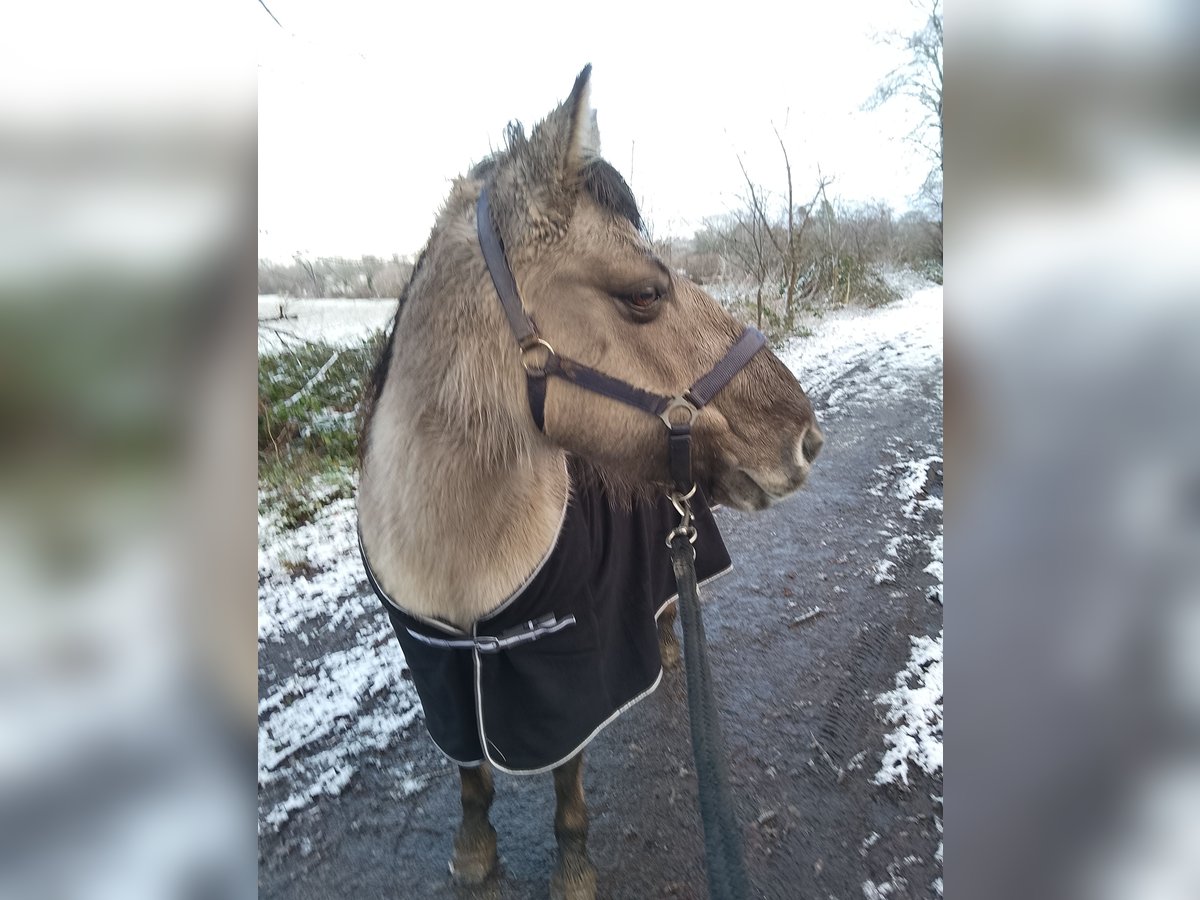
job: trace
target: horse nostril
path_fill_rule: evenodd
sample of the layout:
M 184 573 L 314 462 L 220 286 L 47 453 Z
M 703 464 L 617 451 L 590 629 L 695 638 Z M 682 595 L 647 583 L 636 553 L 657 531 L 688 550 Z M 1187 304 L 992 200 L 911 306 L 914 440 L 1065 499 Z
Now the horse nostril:
M 801 446 L 801 451 L 804 458 L 807 462 L 812 463 L 819 453 L 824 443 L 824 439 L 822 434 L 816 425 L 812 425 L 807 431 L 802 439 Z

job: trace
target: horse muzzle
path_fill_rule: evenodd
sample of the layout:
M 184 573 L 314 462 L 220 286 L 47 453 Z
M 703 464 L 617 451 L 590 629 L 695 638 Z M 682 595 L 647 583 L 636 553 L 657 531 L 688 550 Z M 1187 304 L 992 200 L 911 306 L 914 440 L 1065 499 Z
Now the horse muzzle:
M 764 468 L 745 466 L 731 466 L 714 479 L 709 494 L 715 501 L 742 511 L 762 510 L 797 491 L 805 482 L 824 441 L 821 431 L 814 423 L 803 431 L 798 439 L 782 455 L 778 467 Z

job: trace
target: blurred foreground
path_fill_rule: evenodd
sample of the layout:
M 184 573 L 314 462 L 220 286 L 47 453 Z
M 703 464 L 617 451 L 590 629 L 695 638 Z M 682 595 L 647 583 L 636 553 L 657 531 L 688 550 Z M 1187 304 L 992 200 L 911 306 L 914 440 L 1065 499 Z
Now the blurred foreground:
M 947 142 L 946 435 L 950 589 L 955 598 L 948 611 L 949 758 L 946 806 L 946 887 L 949 896 L 994 897 L 1180 898 L 1200 896 L 1200 449 L 1200 233 L 1191 221 L 1200 201 L 1200 128 L 1195 101 L 1200 87 L 1199 20 L 1194 3 L 1080 4 L 963 9 L 948 33 L 953 133 Z
M 239 897 L 254 892 L 254 311 L 254 58 L 248 41 L 251 9 L 175 9 L 147 3 L 9 9 L 0 43 L 0 589 L 0 897 Z

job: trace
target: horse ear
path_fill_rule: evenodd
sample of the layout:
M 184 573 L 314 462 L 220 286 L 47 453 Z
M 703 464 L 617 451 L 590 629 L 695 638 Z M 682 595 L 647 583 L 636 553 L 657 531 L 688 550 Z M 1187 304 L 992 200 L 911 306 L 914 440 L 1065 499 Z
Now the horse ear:
M 495 177 L 496 212 L 503 235 L 510 249 L 525 241 L 536 243 L 552 241 L 561 236 L 569 225 L 583 177 L 585 164 L 599 156 L 599 140 L 595 116 L 589 105 L 589 85 L 591 69 L 590 63 L 579 73 L 569 96 L 532 130 L 528 141 L 510 139 L 514 162 L 504 165 Z
M 583 159 L 601 157 L 601 150 L 597 116 L 595 108 L 589 110 L 588 126 L 580 139 L 580 150 Z
M 584 164 L 590 159 L 599 156 L 600 147 L 596 116 L 589 103 L 591 66 L 587 64 L 578 75 L 568 98 L 553 111 L 534 129 L 531 140 L 544 164 L 543 175 L 560 183 L 572 184 L 577 178 Z

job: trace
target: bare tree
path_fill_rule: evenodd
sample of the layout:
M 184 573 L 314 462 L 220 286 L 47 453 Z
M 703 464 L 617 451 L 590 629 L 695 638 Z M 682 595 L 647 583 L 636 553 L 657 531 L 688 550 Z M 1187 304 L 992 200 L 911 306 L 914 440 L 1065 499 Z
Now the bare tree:
M 794 201 L 794 187 L 790 159 L 785 145 L 777 130 L 773 128 L 784 157 L 787 191 L 786 219 L 777 226 L 768 215 L 765 191 L 760 187 L 756 189 L 739 154 L 737 158 L 748 188 L 748 207 L 751 214 L 757 218 L 762 231 L 775 251 L 782 271 L 785 295 L 785 306 L 784 311 L 786 330 L 790 332 L 794 325 L 796 292 L 802 267 L 802 238 L 810 217 L 810 212 L 817 198 L 830 180 L 819 176 L 819 186 L 808 204 L 800 208 L 801 215 L 797 223 L 797 208 Z
M 819 175 L 819 183 L 818 192 L 822 199 L 821 216 L 825 223 L 829 256 L 829 281 L 831 294 L 836 296 L 841 265 L 841 253 L 848 236 L 848 230 L 838 227 L 836 210 L 827 197 L 826 187 L 832 180 Z M 846 298 L 849 298 L 850 281 L 847 277 L 846 286 Z
M 943 23 L 942 0 L 912 0 L 913 6 L 925 14 L 925 21 L 919 29 L 909 34 L 892 33 L 882 36 L 881 41 L 905 53 L 905 60 L 885 76 L 864 105 L 864 109 L 877 109 L 899 95 L 916 101 L 923 113 L 921 120 L 908 135 L 908 139 L 926 151 L 933 163 L 920 192 L 922 199 L 936 211 L 936 231 L 937 253 L 941 254 L 943 146 Z
M 746 242 L 734 241 L 729 247 L 747 271 L 756 279 L 756 289 L 757 328 L 762 329 L 763 313 L 763 288 L 771 268 L 770 247 L 778 248 L 767 213 L 767 191 L 752 181 L 739 154 L 737 159 L 747 185 L 747 192 L 741 209 L 733 213 L 739 232 Z

